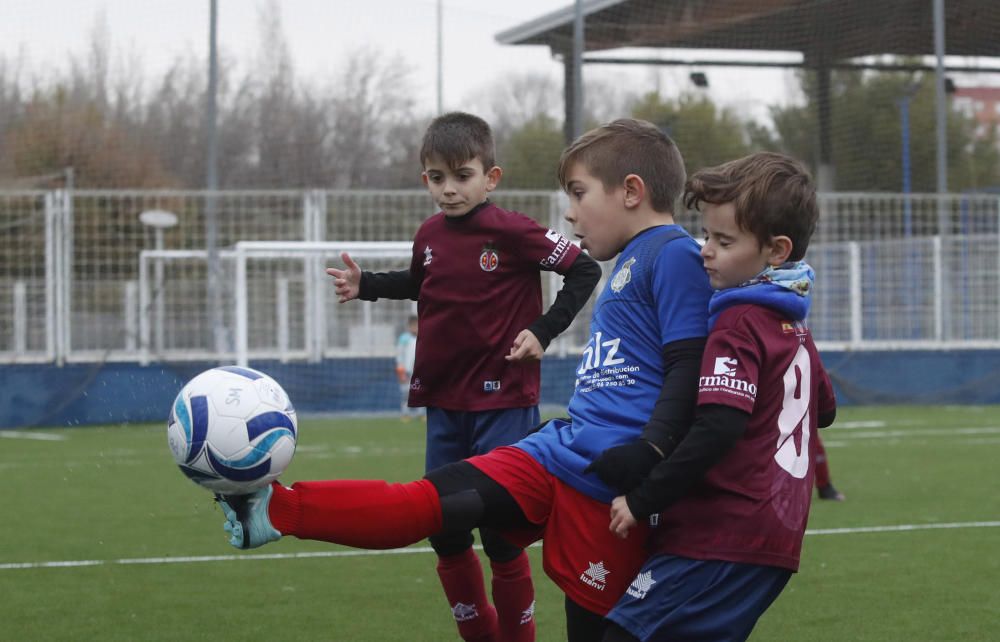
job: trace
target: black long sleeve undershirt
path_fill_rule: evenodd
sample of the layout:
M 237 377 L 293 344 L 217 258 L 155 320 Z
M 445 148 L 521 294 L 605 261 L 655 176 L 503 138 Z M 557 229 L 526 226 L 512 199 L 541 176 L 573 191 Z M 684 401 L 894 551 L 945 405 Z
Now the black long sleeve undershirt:
M 635 518 L 640 520 L 659 512 L 686 494 L 695 483 L 699 481 L 710 468 L 721 459 L 744 434 L 750 417 L 749 413 L 725 405 L 712 404 L 699 406 L 697 418 L 687 434 L 672 452 L 652 469 L 645 481 L 626 496 L 629 508 Z
M 563 276 L 563 285 L 550 308 L 527 327 L 535 336 L 544 350 L 551 341 L 568 327 L 590 297 L 601 277 L 602 272 L 599 264 L 588 255 L 580 253 Z
M 374 301 L 380 298 L 417 300 L 419 294 L 421 282 L 413 278 L 408 269 L 386 272 L 373 272 L 363 271 L 360 279 L 358 298 L 367 301 Z
M 705 473 L 721 459 L 745 433 L 750 417 L 749 413 L 724 405 L 708 404 L 699 407 L 694 425 L 673 452 L 653 468 L 645 481 L 626 496 L 626 500 L 634 517 L 640 520 L 663 510 L 686 494 L 694 484 L 701 480 Z M 818 416 L 818 426 L 822 428 L 833 424 L 836 416 L 836 409 Z
M 601 266 L 586 254 L 580 253 L 564 275 L 563 285 L 549 310 L 532 322 L 528 328 L 536 337 L 544 349 L 548 347 L 549 343 L 566 329 L 589 298 L 601 277 Z M 374 301 L 380 298 L 418 300 L 421 282 L 415 279 L 407 269 L 387 272 L 362 272 L 358 296 L 360 300 Z
M 662 355 L 665 368 L 665 376 L 661 391 L 648 421 L 640 437 L 656 446 L 662 456 L 667 457 L 685 437 L 694 420 L 701 360 L 706 342 L 706 338 L 695 338 L 671 342 L 663 348 Z

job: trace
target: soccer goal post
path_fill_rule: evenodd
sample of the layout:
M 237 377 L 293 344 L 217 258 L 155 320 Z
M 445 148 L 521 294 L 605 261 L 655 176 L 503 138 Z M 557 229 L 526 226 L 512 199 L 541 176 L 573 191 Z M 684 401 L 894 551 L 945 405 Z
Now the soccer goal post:
M 340 255 L 346 251 L 365 270 L 378 272 L 409 269 L 412 242 L 284 242 L 244 241 L 236 244 L 234 249 L 235 361 L 246 367 L 251 359 L 278 359 L 301 358 L 316 362 L 330 356 L 393 356 L 396 337 L 405 325 L 407 317 L 415 312 L 415 303 L 411 301 L 380 301 L 378 306 L 361 301 L 347 305 L 338 305 L 331 278 L 325 271 L 329 266 L 344 266 Z

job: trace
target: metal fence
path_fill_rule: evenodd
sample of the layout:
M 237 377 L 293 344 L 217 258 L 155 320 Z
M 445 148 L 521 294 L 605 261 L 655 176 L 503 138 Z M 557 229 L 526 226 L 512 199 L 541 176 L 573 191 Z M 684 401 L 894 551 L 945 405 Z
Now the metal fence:
M 235 246 L 238 241 L 407 242 L 434 206 L 425 191 L 0 191 L 0 363 L 234 359 L 237 335 Z M 823 194 L 820 199 L 821 221 L 807 257 L 817 270 L 819 280 L 809 322 L 822 349 L 1000 348 L 1000 197 L 986 195 Z M 323 313 L 315 312 L 317 279 L 327 281 L 321 265 L 293 255 L 282 261 L 270 257 L 267 268 L 250 264 L 247 285 L 251 301 L 247 340 L 250 353 L 290 359 L 311 358 L 322 345 L 322 356 L 357 353 L 390 354 L 393 335 L 413 307 L 409 302 L 362 304 L 352 311 L 339 310 L 333 296 L 322 298 Z M 524 212 L 549 227 L 569 231 L 561 217 L 566 201 L 560 192 L 502 191 L 494 195 L 500 206 Z M 204 213 L 211 207 L 216 212 L 221 266 L 218 300 L 208 301 Z M 586 339 L 587 311 L 549 350 L 572 352 Z M 176 226 L 160 228 L 143 225 L 138 214 L 152 209 L 176 213 Z M 383 257 L 362 266 L 381 270 L 406 267 L 406 259 Z M 678 220 L 697 236 L 700 225 L 696 212 L 684 212 Z M 220 344 L 211 339 L 214 310 L 228 340 Z M 327 319 L 337 323 L 337 339 L 308 319 Z M 557 275 L 546 281 L 547 298 L 560 287 Z

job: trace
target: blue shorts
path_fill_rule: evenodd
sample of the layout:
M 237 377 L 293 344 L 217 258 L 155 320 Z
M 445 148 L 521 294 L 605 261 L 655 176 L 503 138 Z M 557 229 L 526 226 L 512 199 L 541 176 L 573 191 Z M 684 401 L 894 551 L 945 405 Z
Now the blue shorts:
M 792 572 L 786 569 L 768 566 L 718 561 L 703 561 L 669 555 L 656 555 L 648 560 L 625 593 L 606 617 L 643 642 L 673 641 L 677 640 L 713 642 L 743 641 L 748 638 L 757 621 L 787 584 Z
M 477 411 L 452 411 L 428 406 L 426 419 L 427 423 L 425 465 L 425 473 L 444 465 L 486 453 L 500 446 L 510 445 L 518 441 L 533 430 L 541 422 L 538 406 L 531 407 Z

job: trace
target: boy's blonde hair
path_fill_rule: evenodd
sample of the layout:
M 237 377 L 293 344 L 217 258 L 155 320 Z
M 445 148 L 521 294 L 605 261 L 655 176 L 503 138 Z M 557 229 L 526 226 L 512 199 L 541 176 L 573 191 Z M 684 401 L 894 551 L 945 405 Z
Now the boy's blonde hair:
M 653 211 L 673 214 L 686 177 L 683 158 L 674 141 L 656 126 L 646 121 L 628 118 L 615 120 L 585 133 L 564 150 L 560 159 L 558 174 L 560 185 L 566 190 L 569 170 L 578 162 L 592 175 L 600 180 L 607 192 L 622 185 L 626 176 L 633 173 L 643 179 Z
M 742 158 L 695 172 L 685 186 L 684 203 L 690 209 L 697 209 L 701 202 L 716 204 L 734 202 L 736 221 L 740 228 L 753 234 L 762 246 L 777 236 L 788 236 L 792 242 L 792 251 L 788 260 L 797 261 L 803 258 L 817 223 L 819 214 L 816 202 L 816 190 L 809 173 L 802 164 L 789 156 L 772 152 L 758 152 Z
M 462 112 L 450 112 L 435 118 L 430 124 L 424 135 L 420 152 L 420 164 L 425 167 L 429 158 L 434 155 L 440 158 L 454 171 L 469 160 L 479 159 L 487 172 L 495 165 L 495 145 L 491 129 L 488 123 L 480 117 Z

